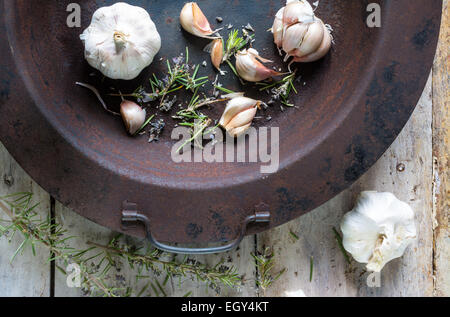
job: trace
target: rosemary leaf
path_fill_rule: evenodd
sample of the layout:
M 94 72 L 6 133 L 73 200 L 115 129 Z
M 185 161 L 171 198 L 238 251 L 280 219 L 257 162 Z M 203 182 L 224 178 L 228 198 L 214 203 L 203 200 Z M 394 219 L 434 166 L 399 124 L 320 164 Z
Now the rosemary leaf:
M 348 264 L 351 264 L 351 262 L 350 258 L 345 249 L 343 245 L 342 238 L 340 234 L 338 232 L 335 227 L 333 227 L 333 231 L 337 242 L 338 242 L 339 247 L 346 260 Z

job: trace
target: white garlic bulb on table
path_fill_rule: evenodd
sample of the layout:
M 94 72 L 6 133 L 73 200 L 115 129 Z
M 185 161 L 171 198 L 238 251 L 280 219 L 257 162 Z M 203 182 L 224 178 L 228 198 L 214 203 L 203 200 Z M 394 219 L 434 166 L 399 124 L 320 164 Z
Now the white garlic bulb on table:
M 103 7 L 99 9 L 94 13 L 91 24 L 83 33 L 80 37 L 85 46 L 85 57 L 89 64 L 100 71 L 107 77 L 114 79 L 131 80 L 135 78 L 148 66 L 152 63 L 155 56 L 159 51 L 161 47 L 161 38 L 154 23 L 151 19 L 149 14 L 145 9 L 120 2 L 108 7 Z
M 343 234 L 343 246 L 353 257 L 358 263 L 367 263 L 367 271 L 380 272 L 388 262 L 403 255 L 406 249 L 416 238 L 416 228 L 414 220 L 414 213 L 409 205 L 399 200 L 392 193 L 384 193 L 365 191 L 359 196 L 356 207 L 350 212 L 345 215 L 340 227 Z

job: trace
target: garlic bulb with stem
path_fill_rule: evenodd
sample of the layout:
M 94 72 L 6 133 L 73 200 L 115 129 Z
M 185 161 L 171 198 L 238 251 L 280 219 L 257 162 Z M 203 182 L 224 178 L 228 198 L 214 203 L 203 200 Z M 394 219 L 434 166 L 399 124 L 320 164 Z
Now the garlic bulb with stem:
M 224 99 L 230 99 L 222 116 L 218 124 L 225 129 L 229 134 L 234 137 L 238 137 L 242 135 L 251 127 L 253 120 L 256 115 L 258 109 L 262 103 L 262 102 L 244 96 L 244 93 L 235 93 L 227 95 L 221 97 Z
M 89 84 L 78 82 L 74 83 L 79 86 L 83 87 L 92 91 L 100 102 L 103 108 L 108 112 L 113 115 L 119 116 L 122 114 L 118 113 L 117 113 L 109 109 L 101 96 L 98 90 L 93 86 Z
M 341 223 L 341 230 L 343 233 L 343 246 L 353 257 L 357 261 L 361 263 L 367 263 L 366 267 L 368 271 L 380 272 L 388 262 L 403 255 L 406 249 L 416 238 L 416 228 L 414 220 L 414 213 L 409 205 L 399 200 L 392 193 L 382 193 L 371 191 L 367 191 L 360 194 L 355 208 L 350 212 L 345 215 Z
M 196 2 L 190 2 L 185 4 L 181 12 L 180 17 L 180 22 L 183 29 L 189 33 L 199 37 L 206 38 L 213 38 L 211 39 L 219 38 L 212 35 L 219 30 L 213 31 L 210 24 L 208 20 Z
M 155 56 L 159 51 L 161 47 L 161 39 L 154 23 L 145 9 L 120 2 L 108 7 L 103 7 L 99 9 L 94 13 L 91 24 L 83 33 L 80 37 L 85 46 L 85 57 L 89 64 L 100 71 L 107 77 L 114 79 L 131 80 L 135 78 L 148 66 L 152 63 Z
M 109 109 L 99 92 L 94 86 L 84 83 L 76 82 L 76 85 L 86 88 L 92 91 L 96 96 L 102 105 L 105 110 L 109 113 L 116 116 L 121 116 L 125 125 L 127 131 L 130 135 L 134 136 L 142 128 L 145 123 L 146 117 L 146 111 L 137 104 L 133 102 L 124 99 L 121 93 L 122 102 L 120 108 L 120 113 L 117 113 Z
M 286 54 L 285 61 L 293 57 L 289 67 L 295 62 L 300 62 L 304 63 L 317 61 L 325 56 L 331 48 L 332 42 L 331 27 L 324 24 L 322 20 L 316 17 L 312 7 L 307 0 L 288 0 L 286 6 L 278 11 L 275 18 L 273 26 L 271 30 L 274 36 L 274 42 L 277 46 L 281 54 L 282 49 Z
M 248 49 L 245 49 L 236 53 L 236 70 L 240 77 L 247 81 L 252 82 L 259 82 L 271 78 L 271 77 L 283 75 L 283 73 L 277 72 L 263 65 L 262 63 L 271 63 L 272 61 L 262 58 L 259 54 L 257 50 L 252 48 Z

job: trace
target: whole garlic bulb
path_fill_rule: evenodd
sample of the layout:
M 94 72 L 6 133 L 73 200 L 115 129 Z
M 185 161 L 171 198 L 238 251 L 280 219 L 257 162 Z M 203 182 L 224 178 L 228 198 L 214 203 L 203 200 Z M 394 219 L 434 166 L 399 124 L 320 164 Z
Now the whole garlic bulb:
M 414 219 L 414 213 L 409 205 L 397 199 L 392 193 L 367 192 L 362 192 L 359 197 L 355 208 L 344 216 L 341 225 L 341 230 L 343 233 L 343 243 L 344 247 L 353 257 L 357 261 L 361 263 L 367 263 L 367 270 L 376 272 L 380 272 L 388 262 L 403 255 L 406 248 L 416 239 L 416 229 Z
M 161 47 L 161 39 L 156 27 L 147 11 L 142 8 L 124 3 L 117 3 L 109 7 L 103 7 L 99 9 L 94 13 L 91 24 L 80 36 L 85 46 L 85 58 L 91 66 L 99 70 L 107 77 L 114 79 L 132 80 L 140 74 L 142 70 L 151 64 L 155 56 L 159 51 Z
M 279 10 L 276 15 L 272 30 L 274 37 L 274 41 L 281 53 L 281 49 L 287 54 L 285 60 L 286 62 L 290 57 L 294 57 L 291 63 L 296 62 L 311 62 L 316 61 L 324 57 L 330 50 L 332 43 L 332 37 L 329 28 L 324 24 L 322 20 L 316 17 L 312 7 L 307 0 L 288 0 L 286 6 Z
M 234 94 L 223 96 L 224 99 L 230 99 L 222 116 L 220 120 L 219 125 L 225 129 L 230 135 L 234 137 L 238 137 L 242 135 L 251 127 L 253 120 L 256 115 L 258 107 L 260 106 L 262 102 L 245 97 L 243 93 L 238 93 Z

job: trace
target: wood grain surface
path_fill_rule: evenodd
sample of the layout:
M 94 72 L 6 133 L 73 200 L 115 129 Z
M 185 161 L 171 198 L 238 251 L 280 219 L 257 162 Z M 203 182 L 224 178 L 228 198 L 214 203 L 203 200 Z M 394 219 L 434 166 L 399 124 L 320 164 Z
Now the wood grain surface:
M 433 169 L 434 180 L 433 187 L 435 225 L 434 248 L 435 284 L 436 295 L 445 296 L 450 296 L 450 231 L 449 227 L 450 197 L 450 183 L 449 179 L 450 173 L 450 162 L 449 158 L 450 148 L 450 38 L 450 14 L 448 4 L 448 0 L 444 0 L 444 4 L 442 24 L 439 44 L 433 69 L 433 156 L 434 162 Z

